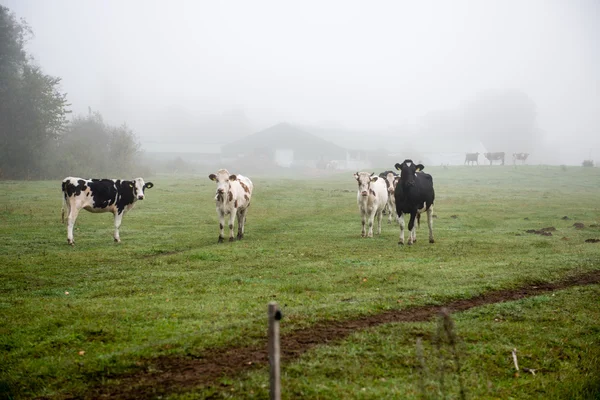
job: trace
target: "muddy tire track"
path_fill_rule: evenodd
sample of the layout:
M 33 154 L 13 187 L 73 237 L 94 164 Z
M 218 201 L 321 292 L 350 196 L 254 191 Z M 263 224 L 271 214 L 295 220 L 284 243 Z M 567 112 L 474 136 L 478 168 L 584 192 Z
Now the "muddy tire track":
M 196 387 L 216 385 L 221 377 L 234 376 L 256 369 L 268 367 L 268 360 L 265 338 L 265 345 L 212 349 L 205 350 L 200 356 L 186 357 L 161 357 L 144 361 L 140 371 L 124 376 L 103 376 L 104 384 L 89 388 L 85 394 L 80 396 L 67 396 L 67 398 L 90 398 L 147 399 L 191 390 Z M 400 310 L 395 310 L 348 320 L 329 321 L 306 328 L 287 333 L 281 337 L 281 363 L 290 362 L 317 345 L 337 342 L 358 331 L 387 323 L 427 321 L 436 316 L 442 307 L 446 307 L 452 312 L 458 312 L 484 305 L 517 300 L 575 286 L 580 286 L 600 283 L 600 270 L 569 276 L 557 282 L 542 282 L 529 284 L 519 288 L 493 291 L 468 299 L 450 301 L 442 305 L 430 306 L 418 306 Z

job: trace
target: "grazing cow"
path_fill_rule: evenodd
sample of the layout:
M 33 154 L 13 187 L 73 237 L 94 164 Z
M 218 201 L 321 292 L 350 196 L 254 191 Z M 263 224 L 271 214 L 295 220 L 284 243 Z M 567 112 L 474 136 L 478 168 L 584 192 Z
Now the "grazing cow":
M 478 166 L 478 159 L 479 153 L 477 152 L 475 153 L 466 153 L 465 161 L 464 164 L 471 165 L 473 165 L 474 161 Z
M 114 242 L 120 242 L 119 229 L 124 214 L 133 208 L 136 202 L 145 198 L 144 190 L 155 186 L 150 182 L 146 182 L 141 178 L 130 180 L 106 179 L 85 179 L 74 177 L 67 177 L 62 182 L 63 201 L 62 216 L 63 224 L 66 209 L 68 222 L 67 235 L 68 244 L 74 245 L 73 228 L 79 212 L 82 208 L 93 213 L 112 212 L 114 216 Z
M 522 164 L 525 164 L 525 162 L 527 159 L 529 155 L 529 153 L 513 153 L 513 164 L 516 164 L 517 159 L 518 160 L 522 162 Z
M 434 243 L 432 224 L 433 205 L 435 196 L 433 185 L 433 181 L 431 175 L 421 172 L 424 166 L 420 164 L 414 164 L 413 160 L 408 159 L 401 164 L 396 163 L 395 168 L 401 171 L 399 180 L 396 186 L 394 194 L 396 203 L 396 208 L 400 225 L 400 233 L 399 244 L 404 244 L 404 214 L 410 214 L 410 218 L 408 226 L 409 234 L 408 244 L 410 245 L 416 241 L 416 235 L 415 218 L 420 221 L 420 214 L 426 210 L 429 230 L 429 242 Z
M 382 212 L 388 200 L 388 193 L 386 184 L 383 179 L 367 172 L 357 172 L 353 175 L 358 183 L 357 202 L 362 220 L 362 229 L 361 236 L 373 237 L 373 226 L 375 217 L 377 217 L 378 223 L 378 234 L 381 234 Z M 368 222 L 368 234 L 366 231 L 365 226 Z
M 485 158 L 489 160 L 491 166 L 493 161 L 501 161 L 501 165 L 505 165 L 505 153 L 503 152 L 491 152 L 493 153 L 487 152 L 489 153 L 484 153 Z
M 218 243 L 224 242 L 224 228 L 225 216 L 229 214 L 229 242 L 234 241 L 233 231 L 236 215 L 237 217 L 238 227 L 237 240 L 243 239 L 247 211 L 250 204 L 253 188 L 253 183 L 249 178 L 238 174 L 231 175 L 226 169 L 219 169 L 216 174 L 210 174 L 209 178 L 217 183 L 217 188 L 215 197 L 216 205 L 216 210 L 219 218 L 220 228 Z

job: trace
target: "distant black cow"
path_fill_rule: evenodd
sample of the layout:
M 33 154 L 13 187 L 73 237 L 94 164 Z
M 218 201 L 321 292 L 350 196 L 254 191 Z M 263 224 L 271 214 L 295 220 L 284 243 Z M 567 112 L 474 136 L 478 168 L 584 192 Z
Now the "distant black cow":
M 518 160 L 522 162 L 522 164 L 525 164 L 525 162 L 527 159 L 529 155 L 529 153 L 513 153 L 513 164 L 516 164 L 517 159 Z
M 120 242 L 119 230 L 123 214 L 133 208 L 137 200 L 144 200 L 144 190 L 152 188 L 153 184 L 149 182 L 145 183 L 141 177 L 133 180 L 103 179 L 85 179 L 74 177 L 67 177 L 62 182 L 63 201 L 62 218 L 63 224 L 66 209 L 68 221 L 68 231 L 67 240 L 69 244 L 74 245 L 73 228 L 79 212 L 82 208 L 93 213 L 112 212 L 114 216 L 114 223 L 115 227 L 114 238 L 115 242 Z
M 396 163 L 395 168 L 401 171 L 394 193 L 398 217 L 400 225 L 400 233 L 399 244 L 404 244 L 404 218 L 403 214 L 410 214 L 410 218 L 408 226 L 409 234 L 408 244 L 410 245 L 416 241 L 416 235 L 415 218 L 420 219 L 420 214 L 426 210 L 427 216 L 429 232 L 429 242 L 434 243 L 432 226 L 433 222 L 432 217 L 435 194 L 431 175 L 421 172 L 425 167 L 420 164 L 414 164 L 413 160 L 408 159 L 401 164 Z
M 489 160 L 490 161 L 490 165 L 492 165 L 493 161 L 501 161 L 501 165 L 505 165 L 505 153 L 503 152 L 491 152 L 493 153 L 487 152 L 489 153 L 484 153 L 485 158 Z
M 473 162 L 477 163 L 478 166 L 478 159 L 479 153 L 477 152 L 475 153 L 466 153 L 465 161 L 464 164 L 471 165 L 473 164 Z

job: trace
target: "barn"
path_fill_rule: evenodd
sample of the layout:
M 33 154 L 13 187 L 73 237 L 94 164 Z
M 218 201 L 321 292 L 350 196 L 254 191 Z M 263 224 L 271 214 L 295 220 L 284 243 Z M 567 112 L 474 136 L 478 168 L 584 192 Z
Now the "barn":
M 314 168 L 325 165 L 331 160 L 346 159 L 346 150 L 343 148 L 287 123 L 280 123 L 266 129 L 237 140 L 224 146 L 223 158 L 225 162 L 235 161 L 237 165 L 247 165 L 251 167 L 281 167 L 285 168 L 302 167 Z

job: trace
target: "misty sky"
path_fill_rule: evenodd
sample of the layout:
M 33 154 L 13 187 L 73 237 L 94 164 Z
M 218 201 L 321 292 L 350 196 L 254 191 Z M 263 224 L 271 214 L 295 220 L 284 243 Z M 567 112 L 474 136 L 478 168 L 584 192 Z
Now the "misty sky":
M 2 3 L 28 22 L 35 34 L 27 48 L 47 73 L 64 78 L 62 84 L 75 112 L 87 113 L 87 107 L 100 111 L 111 124 L 126 122 L 142 137 L 149 117 L 175 105 L 199 116 L 219 114 L 232 109 L 242 109 L 259 130 L 278 122 L 340 125 L 350 129 L 380 129 L 405 124 L 415 124 L 426 112 L 456 108 L 486 89 L 521 89 L 537 103 L 539 126 L 554 143 L 565 134 L 574 154 L 593 150 L 600 161 L 600 1 L 588 0 L 322 1 L 180 1 L 156 2 L 141 0 L 6 0 Z

